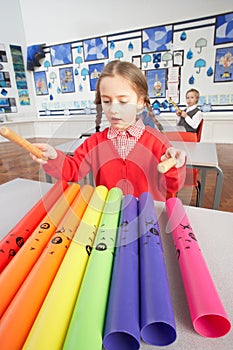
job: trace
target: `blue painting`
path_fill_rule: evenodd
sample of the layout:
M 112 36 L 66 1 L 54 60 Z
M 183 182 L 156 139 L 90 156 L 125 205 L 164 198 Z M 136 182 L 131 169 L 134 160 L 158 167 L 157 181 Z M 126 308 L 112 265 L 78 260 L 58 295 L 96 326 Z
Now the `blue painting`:
M 66 43 L 68 44 L 63 44 L 52 46 L 51 46 L 50 50 L 52 66 L 56 66 L 61 65 L 70 64 L 73 62 L 72 55 L 71 47 L 70 43 Z
M 36 91 L 36 95 L 47 95 L 48 93 L 47 80 L 45 71 L 39 71 L 37 72 L 33 72 L 34 76 L 35 87 Z
M 215 37 L 215 44 L 219 44 L 233 42 L 233 12 L 224 15 L 220 15 L 216 17 Z
M 9 105 L 9 99 L 7 98 L 0 98 L 0 107 L 10 106 Z
M 99 77 L 104 67 L 104 63 L 100 63 L 98 64 L 93 64 L 89 65 L 89 69 L 90 83 L 90 89 L 91 91 L 95 91 L 96 89 L 96 85 Z
M 166 87 L 167 73 L 167 69 L 157 69 L 153 70 L 147 70 L 146 72 L 146 76 L 148 85 L 149 95 L 150 98 L 156 97 L 158 98 L 162 97 L 166 97 Z
M 167 26 L 162 26 L 151 28 L 145 29 L 144 28 L 143 33 L 142 52 L 145 53 L 159 51 L 166 51 L 171 49 L 172 40 L 173 34 L 172 27 L 173 26 L 169 25 Z
M 92 39 L 84 40 L 83 45 L 84 43 L 84 55 L 85 61 L 90 61 L 102 59 L 107 59 L 108 57 L 108 49 L 107 45 L 106 38 L 94 38 Z
M 62 93 L 67 93 L 74 92 L 75 90 L 74 82 L 73 69 L 72 67 L 69 67 L 65 68 L 60 68 L 59 71 L 60 78 L 61 88 Z
M 214 78 L 214 82 L 222 82 L 233 81 L 233 47 L 226 47 L 224 48 L 220 48 L 216 50 L 215 71 Z

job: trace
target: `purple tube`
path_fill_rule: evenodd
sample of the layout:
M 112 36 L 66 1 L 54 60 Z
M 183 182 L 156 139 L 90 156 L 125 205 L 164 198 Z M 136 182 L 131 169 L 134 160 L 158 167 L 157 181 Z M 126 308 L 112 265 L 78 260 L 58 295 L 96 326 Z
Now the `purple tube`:
M 122 201 L 122 206 L 120 216 L 117 244 L 112 275 L 110 291 L 106 316 L 105 327 L 103 342 L 105 349 L 110 350 L 136 350 L 140 348 L 139 304 L 139 279 L 138 256 L 138 216 L 137 199 L 131 195 L 126 195 Z
M 170 344 L 176 340 L 176 332 L 175 321 L 170 292 L 164 256 L 157 217 L 152 196 L 149 193 L 145 192 L 139 196 L 139 229 L 140 237 L 139 241 L 140 257 L 140 284 L 141 306 L 141 338 L 147 343 L 158 346 L 165 346 Z

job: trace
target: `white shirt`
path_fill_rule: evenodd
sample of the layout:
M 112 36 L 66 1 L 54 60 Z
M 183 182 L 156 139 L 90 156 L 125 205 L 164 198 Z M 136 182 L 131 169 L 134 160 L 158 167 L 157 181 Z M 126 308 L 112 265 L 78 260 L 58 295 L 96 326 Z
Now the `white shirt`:
M 198 110 L 192 118 L 188 116 L 185 118 L 185 122 L 190 125 L 193 129 L 197 129 L 200 123 L 203 118 L 203 115 L 201 111 L 202 110 Z M 197 108 L 197 104 L 194 105 L 190 107 L 186 107 L 188 108 L 184 111 L 187 113 L 190 111 L 195 110 L 193 109 Z

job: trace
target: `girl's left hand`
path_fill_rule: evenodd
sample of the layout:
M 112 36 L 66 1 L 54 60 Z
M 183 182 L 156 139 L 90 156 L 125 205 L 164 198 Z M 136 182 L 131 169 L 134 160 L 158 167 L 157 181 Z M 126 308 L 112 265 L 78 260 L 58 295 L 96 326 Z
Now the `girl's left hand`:
M 175 167 L 177 168 L 181 167 L 185 164 L 186 160 L 186 152 L 182 150 L 176 149 L 173 147 L 169 147 L 166 151 L 164 155 L 161 157 L 161 161 L 164 161 L 170 158 L 174 158 L 176 159 L 176 163 Z

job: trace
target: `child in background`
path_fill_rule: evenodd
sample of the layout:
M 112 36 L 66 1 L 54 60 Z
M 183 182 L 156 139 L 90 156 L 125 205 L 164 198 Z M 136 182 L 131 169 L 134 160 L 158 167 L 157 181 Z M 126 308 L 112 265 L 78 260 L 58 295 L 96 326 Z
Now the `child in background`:
M 154 199 L 163 201 L 178 192 L 184 184 L 186 173 L 185 161 L 186 157 L 185 152 L 174 149 L 161 132 L 144 125 L 141 119 L 137 119 L 137 114 L 141 112 L 144 107 L 151 108 L 148 93 L 147 81 L 141 70 L 132 63 L 115 60 L 105 66 L 97 82 L 95 104 L 101 104 L 110 126 L 100 132 L 96 132 L 85 140 L 74 152 L 74 156 L 69 156 L 47 144 L 35 144 L 41 149 L 48 160 L 43 161 L 31 155 L 33 159 L 42 164 L 45 171 L 55 178 L 78 182 L 92 170 L 96 186 L 105 185 L 109 190 L 113 187 L 121 188 L 124 194 L 131 194 L 137 197 L 143 192 L 150 192 Z M 172 157 L 176 158 L 177 165 L 164 174 L 158 174 L 157 167 L 159 162 Z
M 184 126 L 186 131 L 196 133 L 198 130 L 199 125 L 202 119 L 203 119 L 203 115 L 201 111 L 197 106 L 197 105 L 199 98 L 199 91 L 195 89 L 191 89 L 186 92 L 186 100 L 187 108 L 183 111 L 178 110 L 176 113 L 178 117 L 180 117 L 177 125 L 182 126 Z

